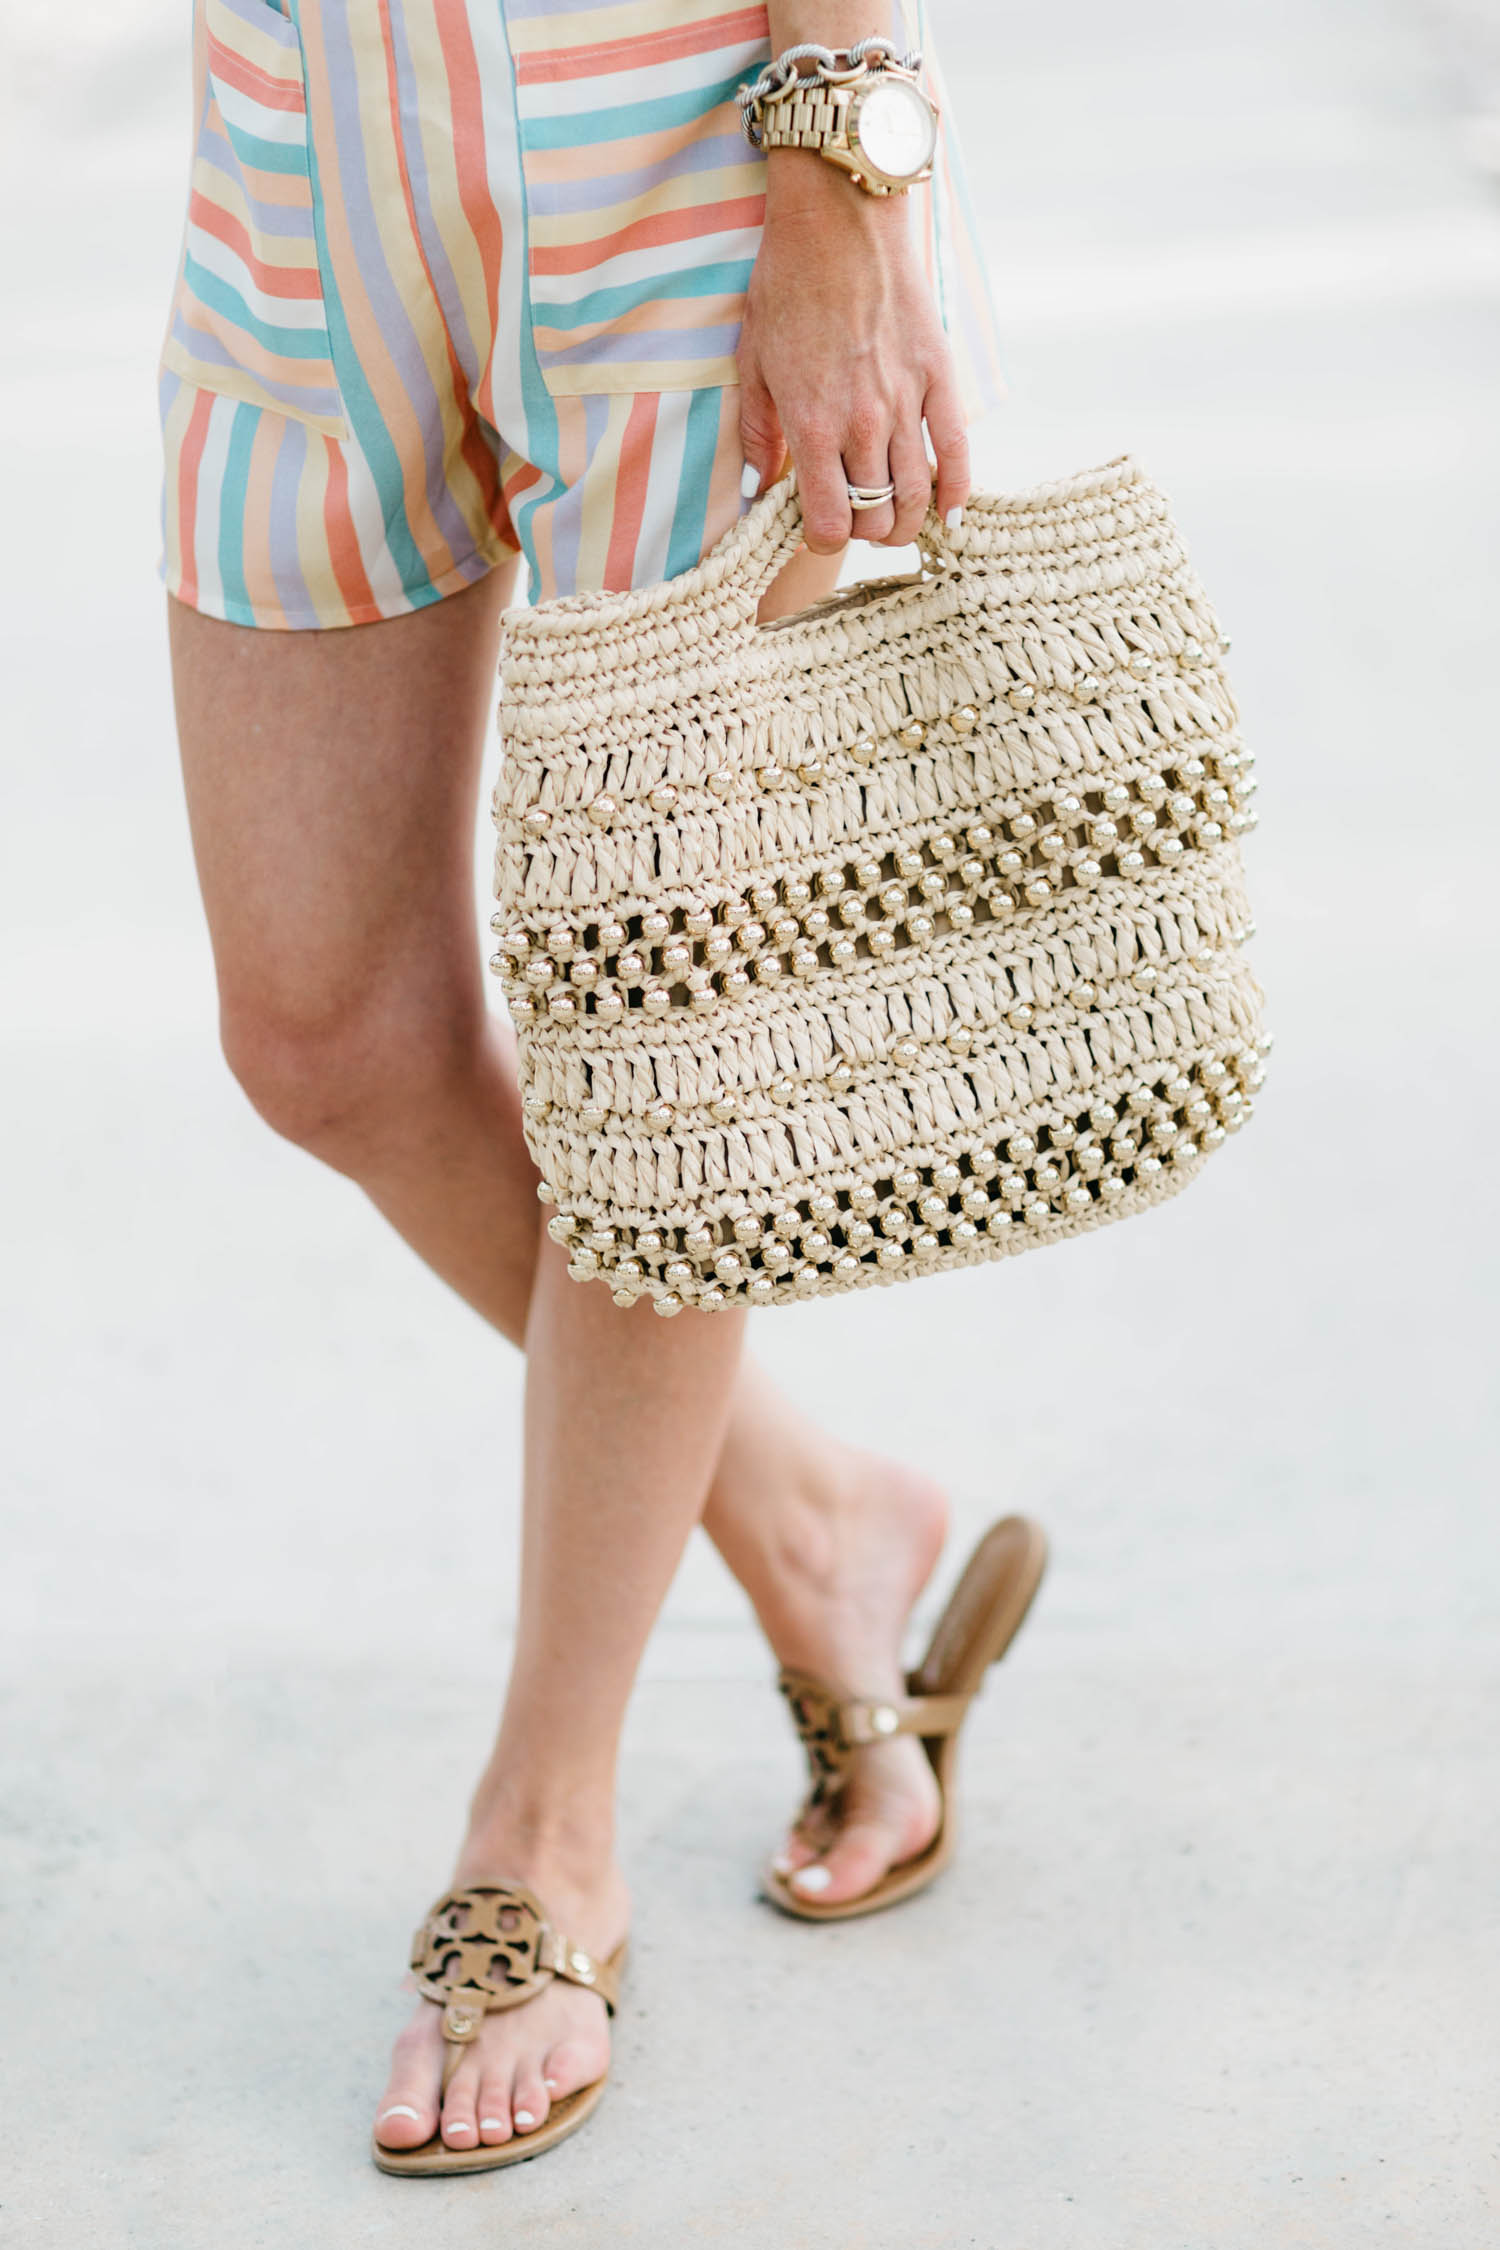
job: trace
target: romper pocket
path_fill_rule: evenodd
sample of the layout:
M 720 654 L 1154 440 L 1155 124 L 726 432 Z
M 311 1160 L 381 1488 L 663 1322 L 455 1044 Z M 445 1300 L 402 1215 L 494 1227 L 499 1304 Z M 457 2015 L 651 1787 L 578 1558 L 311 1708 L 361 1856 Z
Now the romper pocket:
M 537 360 L 548 390 L 558 395 L 691 390 L 737 383 L 734 354 L 764 213 L 764 162 L 742 136 L 734 93 L 768 55 L 767 8 L 724 0 L 658 0 L 650 8 L 621 9 L 631 29 L 600 37 L 610 13 L 589 0 L 526 0 L 505 8 L 514 71 L 526 210 L 529 309 Z
M 184 249 L 162 364 L 193 385 L 268 409 L 335 438 L 348 435 L 334 369 L 319 261 L 303 60 L 297 29 L 271 0 L 202 0 L 197 25 L 198 127 Z

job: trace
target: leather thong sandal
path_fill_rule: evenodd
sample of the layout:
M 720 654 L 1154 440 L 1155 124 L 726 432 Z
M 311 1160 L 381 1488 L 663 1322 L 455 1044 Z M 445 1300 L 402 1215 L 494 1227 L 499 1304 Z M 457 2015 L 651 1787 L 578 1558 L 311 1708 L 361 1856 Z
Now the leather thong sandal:
M 603 1962 L 556 1930 L 536 1896 L 520 1885 L 498 1882 L 455 1887 L 438 1900 L 414 1936 L 409 1960 L 419 1992 L 443 2011 L 442 2033 L 446 2048 L 441 2088 L 445 2091 L 468 2045 L 478 2038 L 486 2014 L 526 2004 L 556 1976 L 598 1994 L 613 2017 L 626 1955 L 625 1941 Z M 445 2145 L 439 2133 L 415 2149 L 391 2149 L 372 2136 L 372 2159 L 385 2173 L 422 2175 L 455 2174 L 497 2168 L 538 2156 L 579 2128 L 603 2098 L 606 2076 L 553 2102 L 545 2123 L 504 2143 L 457 2149 Z
M 920 1853 L 892 1868 L 867 1892 L 844 1902 L 824 1903 L 804 1896 L 772 1866 L 763 1873 L 764 1896 L 782 1911 L 810 1921 L 833 1921 L 877 1912 L 927 1887 L 949 1863 L 955 1847 L 952 1795 L 959 1731 L 990 1666 L 1002 1657 L 1021 1628 L 1047 1566 L 1047 1543 L 1040 1526 L 1025 1518 L 1013 1515 L 994 1524 L 978 1542 L 935 1630 L 923 1663 L 907 1676 L 907 1697 L 893 1702 L 863 1697 L 800 1672 L 782 1670 L 779 1683 L 808 1756 L 812 1787 L 801 1817 L 814 1808 L 836 1813 L 857 1749 L 906 1733 L 920 1738 L 937 1778 L 941 1804 L 938 1832 Z

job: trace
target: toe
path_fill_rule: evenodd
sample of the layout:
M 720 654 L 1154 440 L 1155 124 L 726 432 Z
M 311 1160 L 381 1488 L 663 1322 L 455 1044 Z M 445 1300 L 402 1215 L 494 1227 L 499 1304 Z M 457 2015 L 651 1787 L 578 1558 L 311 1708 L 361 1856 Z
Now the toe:
M 476 2106 L 477 2121 L 480 2138 L 486 2145 L 498 2145 L 510 2139 L 513 2131 L 510 2075 L 490 2071 L 482 2080 Z
M 881 1822 L 850 1820 L 823 1856 L 799 1868 L 790 1878 L 792 1890 L 818 1904 L 845 1903 L 868 1893 L 894 1863 L 900 1846 L 890 1827 Z
M 538 2129 L 547 2117 L 551 2098 L 545 2085 L 539 2057 L 536 2061 L 529 2059 L 517 2070 L 512 2112 L 515 2129 L 520 2136 Z
M 430 2140 L 437 2129 L 441 2064 L 428 2024 L 419 2016 L 396 2041 L 392 2071 L 376 2110 L 375 2133 L 382 2145 L 395 2149 L 415 2148 Z
M 597 2055 L 578 2039 L 561 2041 L 548 2055 L 543 2067 L 543 2078 L 551 2101 L 557 2101 L 593 2082 L 600 2074 L 601 2067 Z
M 807 1836 L 794 1828 L 771 1862 L 774 1872 L 785 1877 L 810 1864 L 818 1855 L 818 1848 Z
M 445 2144 L 455 2149 L 471 2148 L 479 2142 L 477 2116 L 478 2072 L 467 2056 L 455 2072 L 443 2101 L 441 2133 Z

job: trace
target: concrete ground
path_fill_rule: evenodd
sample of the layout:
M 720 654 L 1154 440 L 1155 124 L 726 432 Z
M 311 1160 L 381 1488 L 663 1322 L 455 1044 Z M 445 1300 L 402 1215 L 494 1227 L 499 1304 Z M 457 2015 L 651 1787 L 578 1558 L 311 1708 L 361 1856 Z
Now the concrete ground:
M 1493 1231 L 1493 973 L 1500 221 L 1453 125 L 1447 62 L 1415 0 L 1158 0 L 1035 11 L 948 0 L 946 46 L 1007 330 L 1015 396 L 979 446 L 984 481 L 1015 485 L 1134 449 L 1170 491 L 1223 613 L 1265 787 L 1251 867 L 1278 1052 L 1257 1120 L 1181 1204 L 1050 1258 L 764 1320 L 755 1337 L 794 1392 L 838 1427 L 941 1464 L 959 1503 L 955 1555 L 991 1514 L 1024 1503 L 1053 1526 L 1057 1565 L 1035 1622 L 973 1724 L 958 1868 L 900 1916 L 824 1932 L 778 1921 L 752 1903 L 753 1868 L 796 1792 L 796 1765 L 743 1604 L 706 1551 L 691 1554 L 655 1641 L 634 1714 L 623 1789 L 639 1948 L 609 2102 L 566 2152 L 499 2178 L 420 2184 L 380 2178 L 364 2155 L 407 1931 L 437 1885 L 505 1669 L 516 1524 L 517 1368 L 340 1186 L 257 1127 L 215 1056 L 211 983 L 175 781 L 154 547 L 152 364 L 179 222 L 185 99 L 178 8 L 78 3 L 66 51 L 46 16 L 8 13 L 3 378 L 4 975 L 0 976 L 3 1412 L 4 2239 L 44 2250 L 721 2243 L 739 2250 L 1488 2250 L 1499 2238 Z

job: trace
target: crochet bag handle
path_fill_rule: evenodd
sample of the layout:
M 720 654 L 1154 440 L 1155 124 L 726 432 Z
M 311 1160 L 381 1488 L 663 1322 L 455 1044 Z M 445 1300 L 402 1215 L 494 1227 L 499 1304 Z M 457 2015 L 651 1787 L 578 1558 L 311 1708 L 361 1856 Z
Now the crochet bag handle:
M 730 562 L 731 581 L 742 594 L 747 622 L 753 623 L 760 601 L 784 565 L 803 543 L 802 513 L 794 470 L 759 497 L 738 527 L 744 543 Z M 880 595 L 921 583 L 952 564 L 945 525 L 931 505 L 914 542 L 920 558 L 918 570 L 893 577 L 861 580 L 804 609 L 774 619 L 768 629 L 781 630 L 861 604 Z

